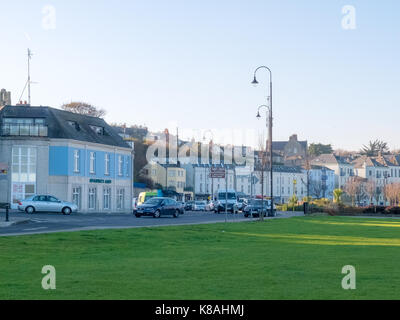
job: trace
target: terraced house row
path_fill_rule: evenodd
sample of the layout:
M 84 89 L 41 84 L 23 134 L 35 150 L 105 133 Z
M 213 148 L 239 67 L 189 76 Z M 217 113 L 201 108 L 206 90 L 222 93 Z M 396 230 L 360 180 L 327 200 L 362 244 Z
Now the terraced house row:
M 362 155 L 352 158 L 341 157 L 333 154 L 324 154 L 312 160 L 313 165 L 314 164 L 322 165 L 335 171 L 335 187 L 343 189 L 350 180 L 355 177 L 358 177 L 367 181 L 372 181 L 376 186 L 378 195 L 377 199 L 373 200 L 374 204 L 387 204 L 383 190 L 386 185 L 396 183 L 400 183 L 400 156 L 388 154 L 388 155 L 379 154 L 378 156 L 370 156 Z

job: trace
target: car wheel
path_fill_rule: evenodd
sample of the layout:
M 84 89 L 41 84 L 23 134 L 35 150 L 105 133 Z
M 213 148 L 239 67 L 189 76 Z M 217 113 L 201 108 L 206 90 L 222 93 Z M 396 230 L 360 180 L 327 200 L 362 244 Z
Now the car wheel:
M 161 214 L 159 210 L 157 210 L 153 215 L 154 218 L 160 218 Z
M 138 219 L 139 217 L 140 219 L 141 215 L 137 213 L 135 215 Z
M 69 207 L 64 207 L 62 210 L 63 215 L 70 215 L 72 211 Z
M 25 209 L 26 213 L 31 214 L 33 214 L 35 211 L 34 207 L 30 206 L 29 206 Z
M 249 217 L 249 214 L 244 214 L 244 217 L 247 218 Z
M 176 210 L 173 215 L 174 218 L 178 218 L 180 213 L 179 210 Z

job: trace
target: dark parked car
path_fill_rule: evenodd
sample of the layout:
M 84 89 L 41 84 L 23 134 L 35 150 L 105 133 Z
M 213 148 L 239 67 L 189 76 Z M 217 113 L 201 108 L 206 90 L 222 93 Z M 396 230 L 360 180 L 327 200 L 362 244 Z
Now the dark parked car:
M 185 203 L 183 202 L 177 202 L 177 203 L 179 207 L 180 214 L 184 214 L 185 212 Z
M 262 213 L 263 213 L 265 217 L 268 213 L 271 207 L 271 202 L 270 200 L 266 200 L 262 201 L 261 199 L 254 199 L 249 201 L 248 206 L 247 204 L 243 210 L 244 214 L 246 218 L 250 216 L 258 216 Z M 276 209 L 274 204 L 274 212 L 276 212 Z
M 194 201 L 187 201 L 185 204 L 184 210 L 185 209 L 187 211 L 193 211 L 194 207 Z
M 157 219 L 163 215 L 170 215 L 176 218 L 181 214 L 182 210 L 182 205 L 171 198 L 157 197 L 156 198 L 152 198 L 145 202 L 145 203 L 138 206 L 135 215 L 136 217 L 147 216 L 152 216 Z

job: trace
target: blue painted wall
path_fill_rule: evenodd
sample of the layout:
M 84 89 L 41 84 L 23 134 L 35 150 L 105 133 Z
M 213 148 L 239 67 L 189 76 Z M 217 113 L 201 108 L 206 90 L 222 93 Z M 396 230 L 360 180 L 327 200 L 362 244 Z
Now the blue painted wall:
M 66 147 L 50 147 L 49 152 L 49 175 L 63 176 L 68 175 L 68 165 L 69 161 L 68 150 Z
M 131 156 L 128 156 L 111 152 L 107 152 L 109 155 L 109 175 L 105 175 L 105 156 L 106 152 L 92 149 L 83 149 L 67 147 L 51 146 L 49 150 L 49 175 L 54 176 L 75 176 L 88 177 L 98 179 L 130 179 L 132 174 L 131 161 Z M 95 152 L 95 174 L 90 174 L 90 152 Z M 74 151 L 79 150 L 79 172 L 74 172 Z M 123 160 L 122 171 L 122 176 L 118 176 L 118 156 L 121 155 Z

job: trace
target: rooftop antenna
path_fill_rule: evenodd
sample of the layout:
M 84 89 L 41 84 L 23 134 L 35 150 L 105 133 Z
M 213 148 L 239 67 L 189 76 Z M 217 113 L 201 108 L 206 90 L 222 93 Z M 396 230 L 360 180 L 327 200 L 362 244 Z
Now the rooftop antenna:
M 27 86 L 28 86 L 28 104 L 31 105 L 31 83 L 30 72 L 30 61 L 33 55 L 33 54 L 29 48 L 27 49 L 28 55 L 27 53 L 28 59 L 28 79 L 23 90 L 21 95 L 19 101 L 23 101 L 21 100 Z
M 28 102 L 30 106 L 31 104 L 31 91 L 30 84 L 31 86 L 30 73 L 30 60 L 33 54 L 32 53 L 28 47 Z

